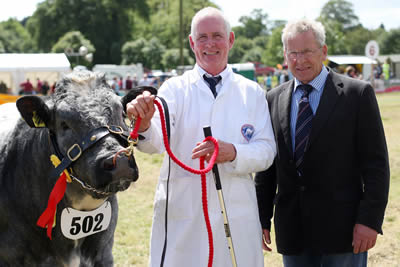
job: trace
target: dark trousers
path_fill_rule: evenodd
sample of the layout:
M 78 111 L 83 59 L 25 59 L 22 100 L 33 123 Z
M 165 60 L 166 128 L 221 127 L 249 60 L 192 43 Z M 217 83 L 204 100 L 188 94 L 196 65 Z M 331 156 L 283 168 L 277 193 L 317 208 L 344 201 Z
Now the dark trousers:
M 361 253 L 357 254 L 350 253 L 336 254 L 313 254 L 306 251 L 301 254 L 295 255 L 283 255 L 283 259 L 284 267 L 367 267 L 367 261 L 368 253 L 366 252 Z

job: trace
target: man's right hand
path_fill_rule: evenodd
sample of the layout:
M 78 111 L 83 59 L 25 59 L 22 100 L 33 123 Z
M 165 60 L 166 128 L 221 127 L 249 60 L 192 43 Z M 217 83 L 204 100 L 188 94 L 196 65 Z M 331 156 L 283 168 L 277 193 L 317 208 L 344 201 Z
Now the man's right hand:
M 272 251 L 272 249 L 267 245 L 270 245 L 271 244 L 270 231 L 266 229 L 263 229 L 263 236 L 262 245 L 264 250 L 267 251 Z
M 133 100 L 129 103 L 127 105 L 127 114 L 128 116 L 132 121 L 133 117 L 137 117 L 136 118 L 140 116 L 142 120 L 139 128 L 138 132 L 143 132 L 147 130 L 150 126 L 151 124 L 151 118 L 153 117 L 155 110 L 154 103 L 155 95 L 153 95 L 149 92 L 148 91 L 144 91 L 141 95 L 139 95 Z

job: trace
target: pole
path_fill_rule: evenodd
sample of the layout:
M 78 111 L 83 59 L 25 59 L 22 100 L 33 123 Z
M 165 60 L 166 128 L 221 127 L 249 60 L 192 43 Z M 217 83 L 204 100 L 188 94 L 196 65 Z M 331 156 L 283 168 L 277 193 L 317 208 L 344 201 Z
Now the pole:
M 184 66 L 183 48 L 183 2 L 184 1 L 180 0 L 179 5 L 179 23 L 180 27 L 179 42 L 179 49 L 180 61 L 180 65 Z
M 225 233 L 228 243 L 228 248 L 230 252 L 233 267 L 237 267 L 236 259 L 235 255 L 234 250 L 231 234 L 229 223 L 226 211 L 225 204 L 223 196 L 222 188 L 217 164 L 214 164 L 213 168 L 212 168 L 214 180 L 215 183 L 221 209 L 221 212 L 223 216 Z M 211 126 L 204 126 L 203 130 L 205 137 L 212 136 L 211 130 Z

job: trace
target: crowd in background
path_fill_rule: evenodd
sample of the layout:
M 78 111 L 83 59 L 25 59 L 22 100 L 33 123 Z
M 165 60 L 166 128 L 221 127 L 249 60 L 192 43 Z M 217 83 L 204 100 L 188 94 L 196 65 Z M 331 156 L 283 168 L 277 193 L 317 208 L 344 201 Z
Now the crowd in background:
M 27 78 L 26 81 L 20 84 L 19 95 L 39 94 L 44 95 L 48 95 L 54 92 L 55 87 L 56 83 L 54 81 L 53 85 L 49 85 L 48 81 L 44 80 L 45 81 L 41 81 L 39 77 L 37 79 L 35 87 L 31 82 L 29 78 Z
M 122 96 L 126 94 L 126 92 L 137 86 L 151 86 L 157 88 L 161 86 L 163 82 L 170 77 L 156 76 L 152 75 L 151 73 L 144 73 L 142 78 L 138 79 L 136 75 L 127 75 L 125 78 L 121 76 L 115 76 L 107 82 L 117 94 Z M 361 70 L 355 65 L 340 66 L 332 67 L 333 70 L 339 73 L 344 74 L 350 77 L 362 80 L 362 79 L 373 80 L 373 85 L 376 89 L 381 86 L 376 85 L 380 80 L 382 83 L 389 80 L 393 75 L 390 69 L 390 65 L 388 62 L 380 63 L 378 61 L 378 64 L 373 66 L 373 77 L 363 77 Z M 256 77 L 257 82 L 267 91 L 293 78 L 291 73 L 285 65 L 281 69 L 277 69 L 273 72 Z M 19 95 L 30 94 L 35 94 L 48 95 L 54 92 L 56 83 L 55 82 L 50 86 L 46 80 L 42 81 L 37 77 L 36 85 L 32 84 L 28 77 L 26 81 L 20 84 Z M 3 81 L 0 81 L 0 94 L 9 94 L 12 92 Z

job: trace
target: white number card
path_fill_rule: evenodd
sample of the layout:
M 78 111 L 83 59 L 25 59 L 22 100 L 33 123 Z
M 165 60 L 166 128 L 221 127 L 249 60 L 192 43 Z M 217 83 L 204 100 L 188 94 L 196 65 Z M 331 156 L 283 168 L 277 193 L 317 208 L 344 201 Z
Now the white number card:
M 105 230 L 108 228 L 111 218 L 111 203 L 107 201 L 97 209 L 90 211 L 81 211 L 70 208 L 66 208 L 62 211 L 61 218 L 61 230 L 64 236 L 69 239 L 76 240 L 87 236 L 92 235 Z

